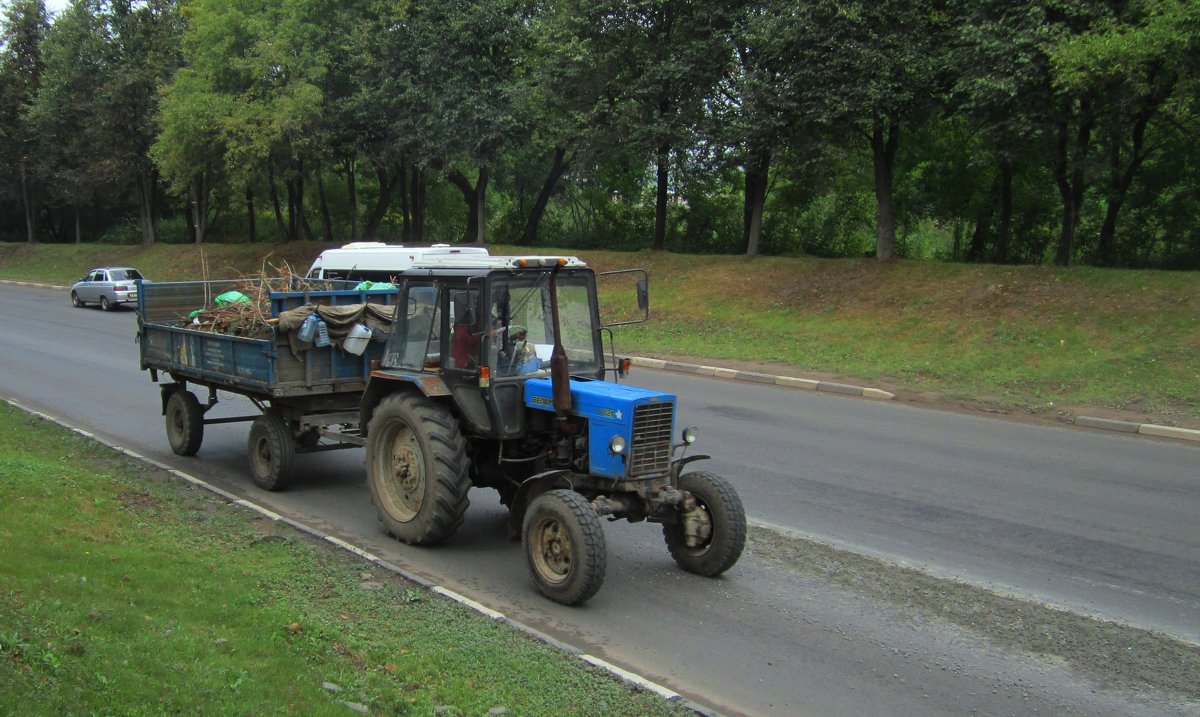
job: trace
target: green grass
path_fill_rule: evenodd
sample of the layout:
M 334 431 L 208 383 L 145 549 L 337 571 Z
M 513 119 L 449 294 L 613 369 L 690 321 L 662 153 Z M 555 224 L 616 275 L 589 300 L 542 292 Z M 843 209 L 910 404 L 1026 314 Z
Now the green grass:
M 497 706 L 515 715 L 667 715 L 687 712 L 653 695 L 629 689 L 611 677 L 516 631 L 407 584 L 375 567 L 170 479 L 157 471 L 0 403 L 0 714 L 43 715 L 98 714 L 353 715 L 341 701 L 366 704 L 374 715 L 480 715 Z M 327 681 L 343 688 L 336 695 L 322 688 Z
M 681 255 L 666 252 L 580 252 L 598 270 L 645 267 L 651 275 L 652 321 L 616 330 L 619 352 L 718 361 L 769 362 L 794 375 L 828 374 L 846 382 L 876 385 L 908 394 L 970 400 L 1031 413 L 1083 412 L 1097 407 L 1179 425 L 1200 426 L 1200 273 L 1182 272 L 978 265 L 901 261 L 884 264 L 871 260 Z M 131 263 L 155 280 L 201 279 L 201 248 L 183 245 L 129 246 L 0 244 L 0 277 L 68 283 L 96 264 Z M 292 244 L 209 244 L 202 249 L 212 278 L 269 272 L 286 263 L 301 274 L 326 244 Z M 619 305 L 614 314 L 629 315 L 633 302 L 632 291 L 604 292 L 604 301 Z M 514 247 L 492 247 L 494 253 L 521 251 Z

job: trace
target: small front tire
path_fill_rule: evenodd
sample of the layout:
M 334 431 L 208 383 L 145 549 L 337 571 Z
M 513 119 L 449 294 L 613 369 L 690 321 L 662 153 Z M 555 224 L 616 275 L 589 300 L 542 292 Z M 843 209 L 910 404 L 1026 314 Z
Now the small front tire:
M 203 419 L 204 411 L 195 395 L 186 389 L 180 389 L 171 393 L 167 401 L 165 412 L 166 430 L 169 442 L 174 453 L 181 456 L 191 456 L 196 454 L 202 444 L 204 424 Z
M 254 420 L 249 433 L 248 444 L 248 453 L 252 479 L 257 486 L 267 491 L 276 491 L 284 489 L 290 483 L 292 467 L 295 451 L 295 443 L 286 421 L 277 412 L 269 411 Z
M 695 516 L 706 529 L 707 534 L 695 546 L 689 546 L 684 528 L 685 515 L 679 514 L 674 522 L 663 523 L 663 531 L 668 550 L 679 567 L 688 572 L 707 577 L 713 577 L 726 571 L 738 561 L 743 550 L 747 532 L 744 508 L 738 495 L 730 483 L 719 476 L 702 472 L 681 474 L 678 481 L 678 489 L 689 492 L 695 499 L 699 513 Z
M 600 519 L 591 504 L 581 495 L 569 489 L 555 489 L 542 494 L 529 505 L 524 518 L 522 533 L 528 569 L 538 591 L 551 600 L 566 605 L 579 605 L 595 595 L 603 584 L 606 568 L 606 543 Z

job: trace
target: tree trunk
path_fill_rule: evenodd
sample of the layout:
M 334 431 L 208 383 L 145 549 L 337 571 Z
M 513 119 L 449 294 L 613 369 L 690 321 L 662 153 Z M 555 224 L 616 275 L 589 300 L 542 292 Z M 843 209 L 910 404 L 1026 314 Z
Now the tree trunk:
M 375 171 L 379 186 L 379 199 L 368 217 L 363 233 L 363 238 L 368 239 L 372 237 L 386 215 L 391 199 L 392 194 L 398 181 L 399 168 L 375 163 Z M 388 171 L 392 169 L 396 171 Z
M 20 162 L 20 172 L 22 201 L 27 234 L 27 243 L 36 243 L 36 214 L 35 209 L 31 203 L 27 180 L 26 165 L 23 157 Z
M 356 184 L 356 169 L 353 158 L 348 158 L 343 160 L 343 164 L 346 174 L 351 227 L 351 240 L 355 241 L 359 240 L 358 216 L 358 202 Z
M 876 235 L 876 258 L 881 261 L 888 261 L 894 257 L 896 221 L 893 192 L 893 178 L 894 162 L 898 144 L 899 127 L 897 122 L 889 121 L 886 130 L 884 124 L 884 118 L 876 118 L 873 124 L 871 142 L 873 152 L 875 193 L 877 204 Z
M 193 237 L 196 244 L 204 243 L 207 231 L 207 217 L 208 213 L 207 200 L 208 193 L 205 184 L 203 172 L 193 177 L 189 190 L 190 207 L 192 212 L 192 225 L 194 233 Z
M 276 185 L 273 167 L 269 162 L 267 166 L 268 171 L 269 193 L 280 234 L 281 240 L 286 242 L 288 239 L 288 230 L 282 212 Z
M 458 170 L 454 170 L 447 175 L 448 180 L 460 189 L 468 206 L 468 213 L 466 230 L 464 236 L 464 243 L 486 246 L 486 189 L 488 181 L 488 172 L 486 168 L 480 168 L 477 180 L 474 185 Z
M 747 162 L 745 173 L 743 244 L 747 256 L 757 256 L 759 251 L 763 218 L 771 158 L 771 151 L 764 149 L 753 153 Z
M 285 188 L 287 195 L 287 235 L 285 241 L 292 241 L 299 237 L 298 219 L 296 189 L 295 184 L 293 179 L 285 179 Z
M 651 248 L 656 251 L 662 251 L 665 246 L 669 174 L 669 161 L 670 147 L 667 143 L 659 146 L 657 152 L 655 228 Z
M 315 173 L 319 196 L 319 206 L 323 230 L 324 241 L 329 242 L 334 242 L 332 226 L 332 222 L 323 181 L 321 168 L 319 164 L 315 169 Z
M 424 168 L 414 164 L 411 171 L 410 189 L 412 196 L 411 204 L 412 208 L 413 226 L 412 239 L 414 243 L 419 244 L 425 243 L 424 227 L 427 208 L 427 183 Z
M 1149 154 L 1145 149 L 1145 134 L 1150 120 L 1170 94 L 1166 91 L 1161 91 L 1146 98 L 1145 103 L 1137 115 L 1132 131 L 1129 164 L 1122 169 L 1121 164 L 1121 142 L 1114 136 L 1112 140 L 1112 148 L 1110 156 L 1110 186 L 1105 219 L 1100 234 L 1098 250 L 1098 264 L 1112 266 L 1115 262 L 1115 234 L 1118 217 L 1137 173 Z
M 139 204 L 139 217 L 142 233 L 142 243 L 147 246 L 155 243 L 157 239 L 157 214 L 154 199 L 154 193 L 156 182 L 153 171 L 144 169 L 137 172 L 136 180 Z
M 402 221 L 401 243 L 407 245 L 412 244 L 412 200 L 409 190 L 409 176 L 407 160 L 401 162 L 398 174 L 398 191 L 400 196 Z
M 245 192 L 245 198 L 247 211 L 248 227 L 248 240 L 252 243 L 256 241 L 256 221 L 253 189 L 248 185 Z
M 75 230 L 75 244 L 82 244 L 81 213 L 78 202 L 76 202 L 74 208 Z
M 566 148 L 559 147 L 555 149 L 553 163 L 549 173 L 527 218 L 523 232 L 518 244 L 522 246 L 532 246 L 536 245 L 539 226 L 549 201 L 561 179 L 569 168 L 569 163 L 566 159 Z
M 1074 151 L 1071 151 L 1069 137 L 1069 121 L 1065 119 L 1059 122 L 1056 146 L 1055 177 L 1063 205 L 1059 243 L 1055 258 L 1055 265 L 1069 267 L 1075 250 L 1075 240 L 1085 187 L 1084 165 L 1090 141 L 1091 131 L 1094 122 L 1090 115 L 1090 107 L 1088 101 L 1080 101 L 1079 125 L 1076 131 Z M 1069 109 L 1064 111 L 1064 117 L 1070 117 Z
M 1013 194 L 1012 188 L 1013 172 L 1012 161 L 1006 156 L 1002 155 L 998 162 L 999 176 L 1001 185 L 1000 208 L 996 231 L 996 246 L 995 263 L 1004 264 L 1009 262 L 1010 231 L 1013 208 L 1012 204 Z

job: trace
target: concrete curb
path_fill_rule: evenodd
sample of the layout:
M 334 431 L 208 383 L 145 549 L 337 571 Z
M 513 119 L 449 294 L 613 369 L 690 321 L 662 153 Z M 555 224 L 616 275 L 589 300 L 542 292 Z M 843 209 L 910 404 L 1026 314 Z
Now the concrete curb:
M 1155 424 L 1132 422 L 1084 416 L 1074 418 L 1074 424 L 1083 427 L 1180 440 L 1200 442 L 1200 430 L 1189 429 Z
M 59 426 L 117 452 L 163 471 L 192 485 L 217 495 L 231 505 L 250 510 L 269 520 L 287 525 L 303 533 L 353 554 L 424 589 L 453 601 L 494 621 L 505 623 L 530 637 L 604 671 L 621 681 L 636 688 L 656 693 L 669 701 L 676 702 L 700 717 L 724 717 L 721 713 L 686 699 L 668 688 L 560 641 L 532 627 L 516 621 L 452 590 L 436 584 L 339 538 L 279 514 L 191 475 L 102 438 L 51 415 L 35 410 L 7 397 L 0 397 L 6 403 L 16 409 Z
M 631 357 L 632 365 L 655 369 L 757 383 L 883 400 L 895 399 L 895 394 L 879 389 L 794 377 L 752 372 L 643 357 Z M 1079 416 L 1072 421 L 1076 426 L 1179 440 L 1200 442 L 1200 430 L 1196 430 L 1155 424 L 1131 422 L 1083 416 Z
M 895 399 L 895 394 L 878 389 L 816 380 L 693 364 L 642 357 L 631 357 L 632 365 L 656 369 L 771 385 L 810 390 L 884 400 Z

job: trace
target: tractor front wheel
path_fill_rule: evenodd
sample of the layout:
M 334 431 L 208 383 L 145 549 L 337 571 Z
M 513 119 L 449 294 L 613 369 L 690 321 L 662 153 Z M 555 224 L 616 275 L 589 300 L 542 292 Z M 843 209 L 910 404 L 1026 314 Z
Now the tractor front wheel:
M 391 535 L 409 544 L 436 544 L 451 537 L 462 523 L 468 504 L 469 479 L 465 440 L 454 417 L 444 405 L 415 394 L 397 393 L 385 397 L 376 408 L 370 421 L 367 442 L 368 483 L 380 520 Z
M 606 545 L 601 521 L 591 504 L 581 495 L 569 489 L 555 489 L 542 494 L 529 505 L 524 518 L 522 534 L 528 566 L 536 587 L 545 597 L 564 605 L 579 605 L 595 595 L 603 583 L 606 567 Z
M 696 507 L 688 511 L 679 511 L 675 520 L 663 524 L 664 537 L 669 551 L 678 566 L 684 570 L 701 576 L 710 577 L 723 573 L 735 564 L 743 551 L 747 532 L 744 508 L 733 486 L 719 476 L 702 472 L 681 474 L 678 481 L 678 488 L 690 493 L 695 499 Z

